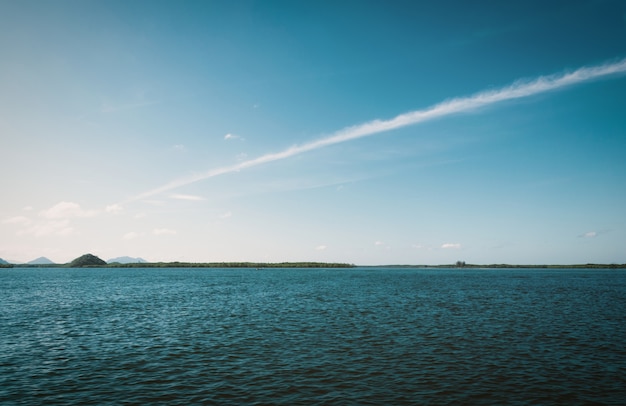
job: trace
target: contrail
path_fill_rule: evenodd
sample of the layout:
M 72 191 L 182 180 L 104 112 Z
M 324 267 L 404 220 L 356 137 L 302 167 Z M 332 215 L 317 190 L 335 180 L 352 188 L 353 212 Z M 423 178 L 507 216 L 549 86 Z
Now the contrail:
M 606 63 L 599 65 L 582 67 L 571 72 L 546 76 L 541 76 L 533 80 L 517 81 L 510 85 L 502 88 L 480 92 L 470 96 L 447 100 L 427 108 L 402 114 L 388 120 L 376 120 L 344 128 L 326 137 L 303 144 L 290 147 L 282 151 L 268 154 L 230 166 L 221 167 L 189 177 L 178 179 L 164 185 L 131 198 L 127 202 L 134 201 L 148 197 L 206 179 L 225 174 L 235 172 L 274 161 L 285 159 L 306 152 L 332 145 L 424 122 L 430 120 L 468 111 L 510 100 L 528 97 L 615 74 L 626 72 L 626 58 L 615 62 Z

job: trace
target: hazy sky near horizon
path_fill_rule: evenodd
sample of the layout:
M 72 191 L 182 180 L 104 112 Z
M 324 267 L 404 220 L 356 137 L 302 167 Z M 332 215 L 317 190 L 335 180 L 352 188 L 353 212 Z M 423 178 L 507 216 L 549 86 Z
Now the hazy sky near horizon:
M 573 1 L 331 1 L 0 1 L 0 259 L 25 262 L 43 255 L 60 264 L 88 252 L 105 259 L 127 255 L 153 261 L 326 261 L 365 264 L 516 263 L 626 263 L 626 2 L 621 0 Z

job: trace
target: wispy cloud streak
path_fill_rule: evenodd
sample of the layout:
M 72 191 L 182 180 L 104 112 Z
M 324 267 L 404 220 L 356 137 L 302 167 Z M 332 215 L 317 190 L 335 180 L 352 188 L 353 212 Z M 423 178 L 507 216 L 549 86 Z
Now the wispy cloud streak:
M 134 201 L 165 192 L 186 185 L 217 176 L 239 171 L 271 162 L 286 159 L 302 153 L 345 142 L 456 114 L 474 110 L 506 101 L 528 97 L 612 75 L 626 72 L 626 58 L 615 62 L 607 63 L 600 65 L 582 67 L 571 72 L 539 77 L 532 80 L 521 80 L 502 88 L 480 92 L 467 97 L 456 98 L 447 100 L 427 108 L 402 114 L 387 120 L 375 120 L 342 129 L 326 137 L 300 145 L 296 145 L 279 152 L 264 155 L 229 166 L 214 169 L 188 177 L 178 179 L 159 187 L 136 196 L 129 201 Z

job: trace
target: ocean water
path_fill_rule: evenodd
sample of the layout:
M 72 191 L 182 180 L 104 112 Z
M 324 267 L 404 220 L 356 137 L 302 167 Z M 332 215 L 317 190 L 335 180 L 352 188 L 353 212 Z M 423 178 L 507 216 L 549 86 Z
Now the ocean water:
M 326 269 L 0 269 L 0 405 L 79 404 L 360 404 L 623 404 L 626 399 L 626 273 L 622 270 L 553 270 L 403 269 L 379 268 Z

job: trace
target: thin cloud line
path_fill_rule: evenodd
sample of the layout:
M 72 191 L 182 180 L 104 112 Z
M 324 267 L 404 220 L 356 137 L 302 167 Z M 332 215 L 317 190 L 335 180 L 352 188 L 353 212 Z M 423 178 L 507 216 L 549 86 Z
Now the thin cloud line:
M 444 117 L 472 110 L 510 100 L 524 98 L 612 75 L 626 72 L 626 58 L 616 62 L 612 62 L 594 66 L 582 67 L 572 72 L 539 77 L 528 81 L 517 81 L 510 85 L 502 88 L 480 92 L 470 96 L 447 100 L 427 108 L 402 114 L 388 120 L 376 120 L 344 128 L 326 137 L 300 145 L 294 145 L 282 151 L 271 153 L 233 165 L 217 168 L 192 176 L 178 179 L 129 199 L 127 202 L 139 200 L 206 179 L 243 170 L 271 162 L 286 159 L 306 152 L 341 143 Z

